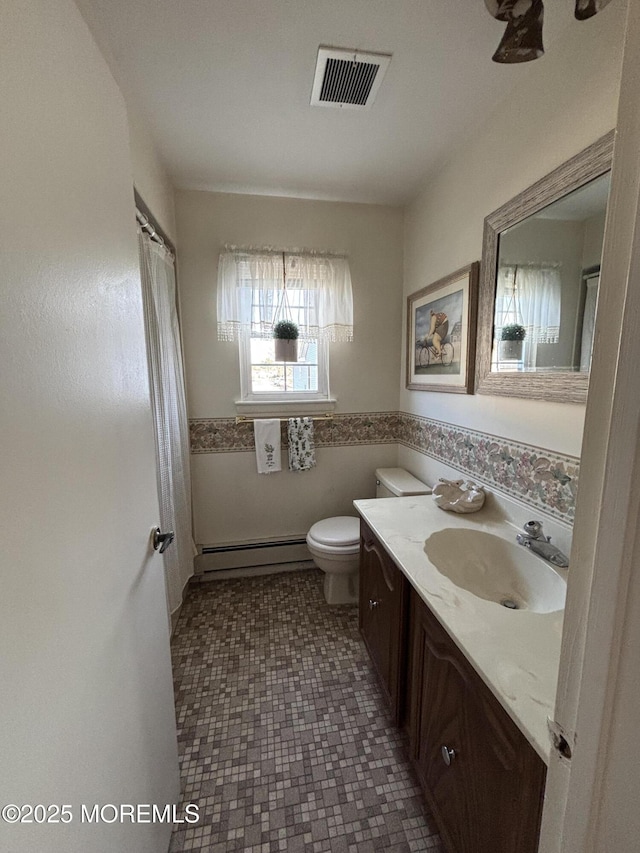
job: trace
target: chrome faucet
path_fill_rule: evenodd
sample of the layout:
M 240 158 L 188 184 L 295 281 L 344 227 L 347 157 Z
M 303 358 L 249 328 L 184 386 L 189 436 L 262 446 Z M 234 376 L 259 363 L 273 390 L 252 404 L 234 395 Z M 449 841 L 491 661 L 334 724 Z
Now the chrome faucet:
M 565 568 L 569 566 L 569 562 L 568 557 L 555 546 L 551 544 L 551 537 L 545 536 L 542 530 L 542 523 L 537 521 L 530 521 L 524 524 L 523 528 L 525 532 L 516 534 L 517 542 L 533 551 L 556 566 Z

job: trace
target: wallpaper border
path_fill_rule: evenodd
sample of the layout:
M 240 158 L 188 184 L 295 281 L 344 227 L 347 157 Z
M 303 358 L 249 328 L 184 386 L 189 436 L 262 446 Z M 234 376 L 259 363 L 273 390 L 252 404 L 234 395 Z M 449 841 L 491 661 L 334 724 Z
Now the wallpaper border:
M 320 420 L 315 422 L 314 437 L 316 447 L 331 447 L 357 445 L 397 443 L 400 429 L 400 416 L 398 412 L 377 412 L 375 413 L 337 414 L 330 420 Z M 235 423 L 235 418 L 219 418 L 217 419 L 193 419 L 189 421 L 192 453 L 232 452 L 252 451 L 255 449 L 252 422 Z M 286 446 L 286 421 L 281 424 L 281 442 Z
M 573 522 L 580 464 L 579 458 L 491 434 L 404 412 L 376 412 L 370 413 L 336 414 L 333 419 L 315 422 L 315 443 L 317 448 L 398 443 L 444 463 L 460 472 L 567 523 Z M 253 428 L 251 422 L 236 424 L 235 418 L 191 419 L 189 423 L 192 454 L 211 453 L 250 452 L 254 451 Z M 286 423 L 282 422 L 281 442 L 286 446 Z
M 440 461 L 490 487 L 498 488 L 509 496 L 525 502 L 567 523 L 573 523 L 578 485 L 580 458 L 487 433 L 477 431 L 407 413 L 401 413 L 402 426 L 399 443 Z

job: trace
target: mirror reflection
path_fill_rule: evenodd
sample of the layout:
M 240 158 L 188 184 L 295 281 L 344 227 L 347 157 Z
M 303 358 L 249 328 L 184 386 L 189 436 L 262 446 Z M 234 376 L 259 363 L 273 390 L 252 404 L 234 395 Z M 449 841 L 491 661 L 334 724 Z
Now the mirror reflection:
M 500 233 L 499 238 L 495 298 L 494 331 L 491 359 L 491 372 L 588 372 L 590 368 L 605 220 L 611 173 L 606 173 Z

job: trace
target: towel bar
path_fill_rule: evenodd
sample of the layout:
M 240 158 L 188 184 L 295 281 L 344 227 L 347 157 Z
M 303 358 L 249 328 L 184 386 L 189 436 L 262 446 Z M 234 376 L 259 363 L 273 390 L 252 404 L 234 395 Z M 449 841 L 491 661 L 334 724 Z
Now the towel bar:
M 269 417 L 268 415 L 258 415 L 254 416 L 236 416 L 235 421 L 236 425 L 247 422 L 251 422 L 257 419 L 265 419 Z M 308 416 L 314 421 L 324 421 L 333 419 L 333 413 L 327 413 L 319 416 Z M 279 421 L 288 421 L 290 417 L 279 417 Z

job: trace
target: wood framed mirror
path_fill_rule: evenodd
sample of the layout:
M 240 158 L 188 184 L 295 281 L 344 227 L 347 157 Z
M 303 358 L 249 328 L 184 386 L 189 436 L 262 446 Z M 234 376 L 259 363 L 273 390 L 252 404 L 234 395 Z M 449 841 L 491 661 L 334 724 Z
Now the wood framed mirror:
M 575 403 L 586 403 L 598 284 L 614 137 L 613 130 L 485 218 L 479 301 L 476 377 L 476 393 Z

